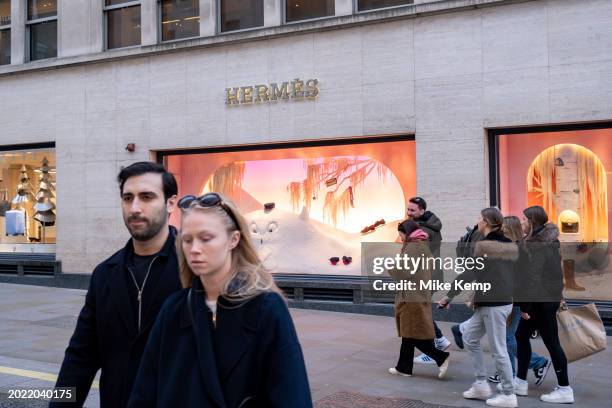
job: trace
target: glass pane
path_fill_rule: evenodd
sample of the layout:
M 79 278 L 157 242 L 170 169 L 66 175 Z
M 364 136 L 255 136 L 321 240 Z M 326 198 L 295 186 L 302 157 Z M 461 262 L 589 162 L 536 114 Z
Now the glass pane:
M 263 0 L 221 0 L 221 31 L 223 32 L 258 27 L 263 25 Z
M 175 40 L 175 39 L 193 37 L 199 36 L 199 26 L 200 22 L 199 11 L 199 0 L 162 0 L 162 41 Z
M 121 4 L 133 1 L 135 0 L 105 0 L 105 5 L 108 6 Z
M 0 31 L 0 65 L 10 64 L 11 50 L 11 33 L 9 29 Z
M 48 58 L 52 58 L 57 56 L 57 20 L 30 25 L 30 61 Z
M 289 22 L 324 17 L 329 16 L 333 16 L 335 12 L 334 6 L 335 0 L 286 0 L 286 21 Z
M 11 23 L 11 0 L 0 0 L 0 26 L 5 25 L 7 25 Z
M 141 10 L 140 6 L 135 6 L 107 11 L 107 49 L 124 47 L 136 45 L 140 45 L 141 41 Z
M 388 7 L 413 4 L 415 2 L 412 0 L 358 0 L 358 10 L 361 11 L 369 10 Z
M 57 0 L 28 0 L 28 20 L 30 20 L 48 17 L 52 17 L 57 15 Z

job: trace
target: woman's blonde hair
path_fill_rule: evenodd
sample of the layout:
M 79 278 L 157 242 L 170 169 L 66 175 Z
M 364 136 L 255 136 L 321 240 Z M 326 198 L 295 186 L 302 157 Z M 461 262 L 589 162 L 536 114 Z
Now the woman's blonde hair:
M 253 245 L 247 222 L 243 215 L 239 212 L 235 204 L 220 194 L 222 204 L 209 207 L 203 207 L 195 199 L 187 209 L 182 209 L 183 219 L 185 215 L 195 211 L 219 216 L 227 228 L 228 233 L 235 231 L 240 232 L 240 238 L 236 247 L 232 249 L 231 258 L 231 271 L 230 276 L 225 283 L 220 295 L 232 301 L 246 301 L 264 292 L 276 292 L 285 297 L 282 292 L 275 283 L 270 271 L 265 268 L 256 250 Z M 189 265 L 182 247 L 182 240 L 179 232 L 179 237 L 176 241 L 179 269 L 179 276 L 182 287 L 187 288 L 191 287 L 194 274 Z M 234 221 L 229 213 L 233 214 Z
M 520 219 L 516 216 L 505 216 L 503 219 L 503 225 L 502 229 L 505 236 L 515 242 L 519 241 L 524 237 Z

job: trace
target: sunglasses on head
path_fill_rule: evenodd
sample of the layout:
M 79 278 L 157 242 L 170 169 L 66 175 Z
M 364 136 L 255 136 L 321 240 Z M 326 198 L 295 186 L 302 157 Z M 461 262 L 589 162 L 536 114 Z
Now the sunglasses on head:
M 239 225 L 237 220 L 234 214 L 230 208 L 223 202 L 223 200 L 219 194 L 212 192 L 214 193 L 207 193 L 201 196 L 197 197 L 193 195 L 187 195 L 181 198 L 178 202 L 178 207 L 183 210 L 190 208 L 194 202 L 198 205 L 202 207 L 208 208 L 212 207 L 219 206 L 225 211 L 232 220 L 237 229 Z

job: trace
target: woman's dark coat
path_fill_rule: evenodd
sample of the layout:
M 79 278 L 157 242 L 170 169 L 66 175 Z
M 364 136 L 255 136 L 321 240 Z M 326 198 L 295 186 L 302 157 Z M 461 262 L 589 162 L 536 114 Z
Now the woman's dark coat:
M 190 297 L 188 288 L 170 297 L 163 307 L 150 335 L 128 407 L 192 407 L 196 408 L 215 407 L 241 408 L 264 407 L 312 407 L 311 396 L 302 352 L 294 326 L 285 302 L 278 293 L 264 293 L 241 305 L 219 298 L 215 326 L 212 321 L 212 314 L 205 303 L 203 290 L 200 281 L 194 278 L 193 291 Z M 191 298 L 191 315 L 187 298 Z
M 508 305 L 513 303 L 513 286 L 514 264 L 518 259 L 519 253 L 517 244 L 505 237 L 501 231 L 492 231 L 481 240 L 476 243 L 474 249 L 474 257 L 479 257 L 483 259 L 484 267 L 480 269 L 476 268 L 469 269 L 458 275 L 455 281 L 490 283 L 492 290 L 486 291 L 475 290 L 474 294 L 474 304 L 476 307 L 481 306 L 499 306 Z M 446 294 L 451 298 L 462 292 L 454 288 Z
M 549 223 L 534 230 L 532 234 L 524 240 L 528 256 L 527 260 L 521 264 L 521 273 L 519 277 L 517 292 L 521 294 L 517 299 L 522 312 L 530 312 L 532 302 L 558 302 L 562 299 L 563 285 L 563 277 L 561 265 L 560 244 L 558 240 L 559 230 L 554 224 Z

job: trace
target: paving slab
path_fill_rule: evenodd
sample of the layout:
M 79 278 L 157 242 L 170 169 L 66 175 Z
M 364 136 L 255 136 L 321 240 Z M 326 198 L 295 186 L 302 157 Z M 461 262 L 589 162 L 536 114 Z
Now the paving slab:
M 452 358 L 447 379 L 441 381 L 436 378 L 437 370 L 434 366 L 415 365 L 413 377 L 398 377 L 389 375 L 386 369 L 395 365 L 401 340 L 396 337 L 394 318 L 299 309 L 291 310 L 304 352 L 313 398 L 318 407 L 344 407 L 350 401 L 374 401 L 382 407 L 452 406 L 459 407 L 484 407 L 483 401 L 467 401 L 460 395 L 473 381 L 471 360 L 467 352 L 459 350 L 453 344 L 449 350 Z M 35 387 L 51 387 L 53 382 L 6 373 L 6 367 L 57 375 L 78 314 L 84 301 L 85 291 L 81 290 L 9 284 L 2 283 L 0 287 L 0 407 L 37 406 L 33 405 L 20 405 L 16 401 L 6 402 L 6 392 L 12 388 Z M 576 407 L 610 407 L 612 376 L 612 350 L 608 349 L 601 353 L 571 364 L 569 368 L 570 381 L 575 393 Z M 539 395 L 552 389 L 556 382 L 552 370 L 540 388 L 530 388 L 529 396 L 518 399 L 520 407 L 551 407 L 538 399 Z M 93 388 L 85 406 L 95 408 L 99 406 L 99 391 Z M 533 342 L 534 351 L 547 355 L 542 342 L 538 339 Z M 450 323 L 440 322 L 441 330 L 451 338 Z M 489 371 L 494 372 L 491 357 L 487 356 Z M 484 350 L 488 353 L 488 341 L 483 341 Z

